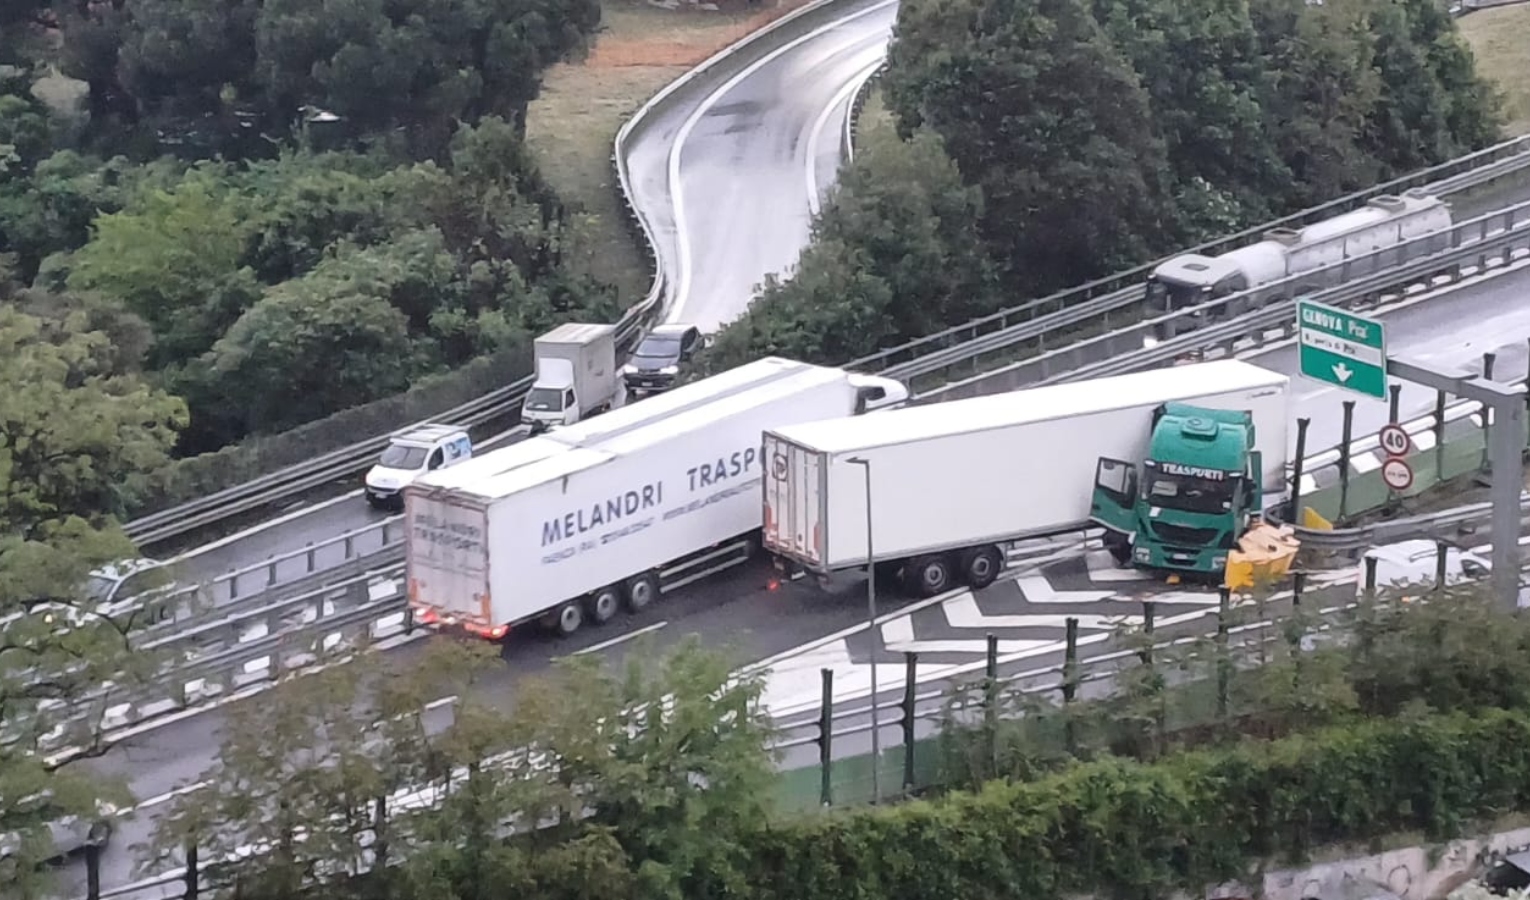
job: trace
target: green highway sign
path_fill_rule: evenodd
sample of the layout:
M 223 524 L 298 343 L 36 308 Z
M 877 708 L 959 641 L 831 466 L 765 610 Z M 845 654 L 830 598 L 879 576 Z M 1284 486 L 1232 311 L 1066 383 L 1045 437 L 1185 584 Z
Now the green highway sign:
M 1387 385 L 1385 341 L 1383 322 L 1309 300 L 1297 299 L 1299 360 L 1300 374 L 1308 378 L 1377 399 L 1387 399 Z

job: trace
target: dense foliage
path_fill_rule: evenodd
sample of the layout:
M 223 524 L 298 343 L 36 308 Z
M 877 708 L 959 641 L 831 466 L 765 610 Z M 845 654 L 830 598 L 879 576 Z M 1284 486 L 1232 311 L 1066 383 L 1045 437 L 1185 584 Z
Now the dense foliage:
M 902 4 L 882 91 L 903 141 L 872 133 L 815 224 L 815 240 L 790 283 L 768 282 L 748 313 L 720 338 L 712 363 L 722 368 L 767 351 L 835 364 L 927 333 L 942 325 L 1061 289 L 1487 145 L 1499 137 L 1497 95 L 1475 75 L 1473 60 L 1445 9 L 1433 0 L 1374 0 L 1321 4 L 1290 0 L 910 0 Z
M 31 2 L 7 6 L 0 73 L 0 261 L 27 290 L 21 302 L 30 313 L 61 321 L 72 311 L 88 316 L 140 365 L 148 381 L 185 399 L 191 418 L 177 451 L 203 453 L 249 435 L 275 432 L 401 391 L 422 376 L 528 342 L 530 334 L 566 317 L 612 317 L 612 291 L 568 272 L 563 252 L 573 238 L 560 202 L 537 172 L 521 142 L 525 111 L 547 66 L 582 49 L 600 19 L 597 0 L 311 3 L 181 0 L 113 0 L 62 6 Z M 80 109 L 58 99 L 58 70 L 84 84 Z
M 99 735 L 92 722 L 109 700 L 102 686 L 128 687 L 153 659 L 129 652 L 127 633 L 136 625 L 131 616 L 114 620 L 86 614 L 82 583 L 91 567 L 130 556 L 133 548 L 104 512 L 119 506 L 142 481 L 143 472 L 162 464 L 185 417 L 184 403 L 147 385 L 126 366 L 108 334 L 93 327 L 86 313 L 75 311 L 53 320 L 29 316 L 6 304 L 0 309 L 0 424 L 0 851 L 0 878 L 8 897 L 32 898 L 42 889 L 33 865 L 52 854 L 46 824 L 68 814 L 94 818 L 97 800 L 125 800 L 120 784 L 62 765 L 68 758 L 97 750 Z

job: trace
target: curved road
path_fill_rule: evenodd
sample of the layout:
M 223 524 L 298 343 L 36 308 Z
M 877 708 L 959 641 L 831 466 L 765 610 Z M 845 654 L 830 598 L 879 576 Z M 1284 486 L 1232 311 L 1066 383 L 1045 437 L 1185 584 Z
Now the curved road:
M 812 214 L 842 152 L 842 115 L 837 123 L 833 112 L 847 108 L 850 90 L 881 63 L 896 15 L 896 0 L 885 0 L 855 11 L 842 20 L 793 40 L 735 75 L 689 115 L 679 131 L 670 158 L 670 182 L 679 237 L 675 292 L 668 319 L 693 323 L 710 333 L 742 313 L 766 274 L 789 272 L 809 239 Z

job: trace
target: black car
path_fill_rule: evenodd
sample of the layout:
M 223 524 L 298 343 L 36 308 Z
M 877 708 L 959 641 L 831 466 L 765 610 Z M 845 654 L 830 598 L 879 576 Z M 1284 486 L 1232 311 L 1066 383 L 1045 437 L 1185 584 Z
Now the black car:
M 674 386 L 682 367 L 703 344 L 702 336 L 697 326 L 681 325 L 661 325 L 655 327 L 644 337 L 623 369 L 623 379 L 628 390 L 634 392 L 662 391 Z

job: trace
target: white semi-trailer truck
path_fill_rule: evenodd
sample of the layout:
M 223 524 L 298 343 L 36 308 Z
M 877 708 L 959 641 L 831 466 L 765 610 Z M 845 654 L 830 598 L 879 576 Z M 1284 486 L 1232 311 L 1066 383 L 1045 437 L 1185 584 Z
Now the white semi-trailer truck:
M 875 565 L 878 579 L 898 577 L 910 593 L 933 597 L 960 582 L 981 589 L 1002 573 L 1007 542 L 1079 530 L 1109 514 L 1093 499 L 1100 474 L 1142 462 L 1149 491 L 1123 490 L 1129 504 L 1136 498 L 1197 516 L 1232 518 L 1236 504 L 1277 497 L 1284 491 L 1288 377 L 1246 363 L 1219 361 L 909 408 L 858 421 L 827 420 L 774 428 L 764 435 L 763 542 L 780 567 L 831 579 L 835 573 Z M 1190 409 L 1247 412 L 1252 427 L 1227 427 L 1209 415 L 1184 415 Z M 1132 559 L 1131 536 L 1121 534 L 1122 547 Z
M 670 590 L 745 561 L 758 546 L 762 433 L 771 427 L 880 409 L 906 401 L 908 391 L 897 381 L 771 358 L 675 389 L 643 402 L 512 446 L 418 480 L 405 489 L 407 588 L 418 622 L 460 627 L 491 639 L 503 638 L 517 624 L 538 620 L 562 635 L 574 633 L 587 621 L 606 623 L 623 607 L 639 611 Z

